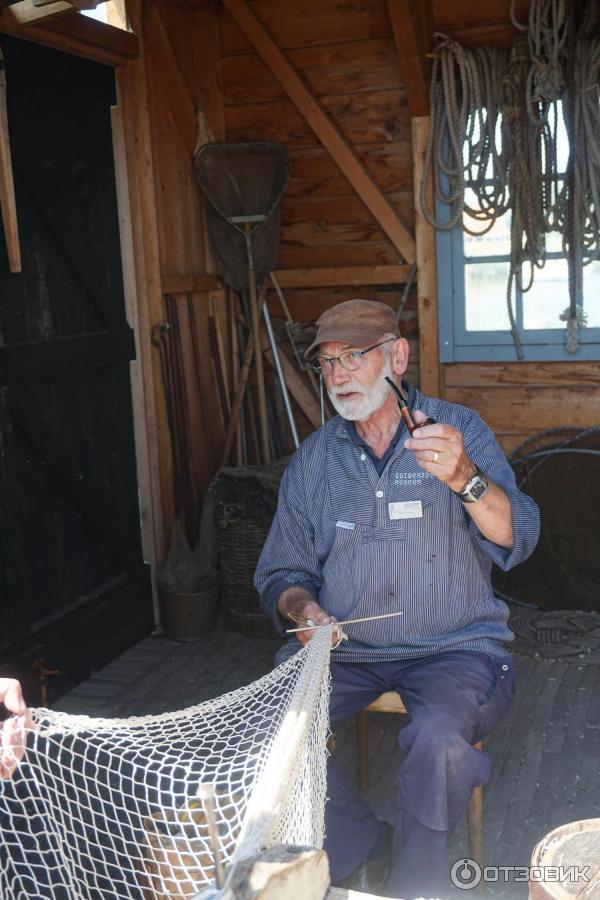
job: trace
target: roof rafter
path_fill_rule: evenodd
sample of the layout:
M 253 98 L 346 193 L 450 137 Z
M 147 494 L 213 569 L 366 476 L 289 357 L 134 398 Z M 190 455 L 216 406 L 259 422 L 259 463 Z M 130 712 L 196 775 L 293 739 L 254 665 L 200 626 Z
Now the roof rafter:
M 408 263 L 413 263 L 415 255 L 414 237 L 400 219 L 387 198 L 365 170 L 360 160 L 281 50 L 244 0 L 222 0 L 224 6 L 244 33 L 333 159 L 390 240 Z
M 431 0 L 386 0 L 409 106 L 411 118 L 417 116 L 425 116 L 429 114 L 429 86 L 427 53 L 430 48 L 432 29 L 432 21 Z

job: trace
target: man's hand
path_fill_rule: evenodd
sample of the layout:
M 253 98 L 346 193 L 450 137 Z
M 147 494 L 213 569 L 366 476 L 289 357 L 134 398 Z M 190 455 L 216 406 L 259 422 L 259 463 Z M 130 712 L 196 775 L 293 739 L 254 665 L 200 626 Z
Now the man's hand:
M 460 431 L 452 426 L 441 424 L 433 424 L 418 428 L 411 437 L 404 442 L 404 446 L 414 451 L 417 462 L 420 467 L 446 484 L 454 491 L 463 491 L 468 481 L 476 474 L 476 467 L 465 452 L 463 437 Z M 428 419 L 422 411 L 413 411 L 412 415 L 416 423 L 420 425 Z
M 291 587 L 280 596 L 278 603 L 278 609 L 281 615 L 290 619 L 290 627 L 301 627 L 305 624 L 304 620 L 310 619 L 316 624 L 322 625 L 335 623 L 335 617 L 328 615 L 304 588 Z M 315 634 L 315 628 L 310 630 L 297 632 L 296 636 L 304 647 Z M 332 645 L 337 644 L 340 636 L 340 628 L 334 628 L 332 634 Z
M 461 432 L 449 425 L 435 424 L 418 428 L 411 437 L 404 442 L 405 447 L 414 451 L 418 466 L 436 477 L 454 491 L 461 492 L 468 482 L 476 473 L 476 467 L 464 450 L 464 442 Z M 478 502 L 465 504 L 465 510 L 485 538 L 506 549 L 512 549 L 514 542 L 511 504 L 505 491 L 491 480 L 488 475 L 488 491 Z M 428 418 L 422 411 L 413 411 L 413 417 L 419 425 Z
M 13 716 L 0 723 L 0 779 L 7 779 L 11 778 L 25 752 L 26 747 L 27 729 L 31 727 L 31 717 L 24 700 L 20 683 L 16 679 L 0 678 L 0 701 Z

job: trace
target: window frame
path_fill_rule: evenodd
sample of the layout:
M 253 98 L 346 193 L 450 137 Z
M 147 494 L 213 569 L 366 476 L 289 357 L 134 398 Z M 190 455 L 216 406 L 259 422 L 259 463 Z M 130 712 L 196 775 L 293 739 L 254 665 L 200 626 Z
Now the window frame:
M 466 331 L 465 270 L 467 266 L 493 262 L 507 262 L 509 258 L 506 254 L 490 256 L 465 257 L 464 250 L 463 230 L 459 222 L 452 229 L 436 230 L 436 245 L 438 312 L 440 359 L 442 363 L 463 362 L 518 361 L 511 330 Z M 514 308 L 525 361 L 573 361 L 600 360 L 600 327 L 582 327 L 578 333 L 579 344 L 575 354 L 566 350 L 566 326 L 555 329 L 525 329 L 519 324 L 522 320 L 522 294 L 516 287 Z M 450 208 L 438 201 L 435 206 L 438 222 L 450 221 Z M 547 259 L 565 259 L 565 255 L 559 251 L 547 252 Z M 569 303 L 568 293 L 565 294 L 565 309 Z

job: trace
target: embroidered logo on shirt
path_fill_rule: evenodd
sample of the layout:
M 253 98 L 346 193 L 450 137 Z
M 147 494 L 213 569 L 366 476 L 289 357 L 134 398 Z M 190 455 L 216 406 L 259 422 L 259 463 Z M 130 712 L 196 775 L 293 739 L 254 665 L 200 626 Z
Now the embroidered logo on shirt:
M 394 473 L 393 482 L 395 486 L 419 486 L 424 479 L 430 478 L 434 477 L 430 473 L 420 470 L 422 471 L 410 472 L 403 471 Z

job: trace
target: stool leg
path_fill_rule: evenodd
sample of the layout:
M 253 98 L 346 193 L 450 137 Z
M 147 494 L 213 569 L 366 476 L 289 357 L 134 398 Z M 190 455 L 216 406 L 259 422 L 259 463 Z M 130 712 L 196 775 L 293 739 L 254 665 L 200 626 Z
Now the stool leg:
M 483 785 L 478 785 L 473 789 L 468 808 L 467 816 L 469 840 L 470 856 L 475 861 L 483 868 L 484 864 L 483 825 Z
M 483 822 L 483 785 L 478 785 L 473 789 L 469 803 L 467 815 L 470 855 L 483 869 L 484 865 Z M 474 748 L 482 752 L 484 744 L 480 741 L 473 745 Z
M 357 778 L 359 790 L 366 791 L 368 788 L 369 779 L 368 774 L 368 711 L 362 710 L 356 714 L 357 761 Z

